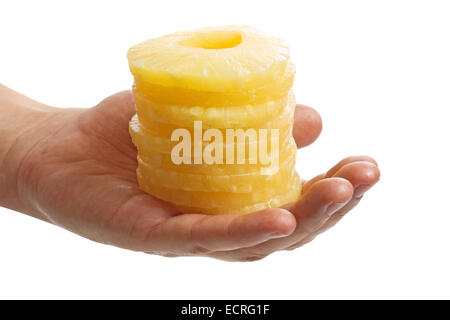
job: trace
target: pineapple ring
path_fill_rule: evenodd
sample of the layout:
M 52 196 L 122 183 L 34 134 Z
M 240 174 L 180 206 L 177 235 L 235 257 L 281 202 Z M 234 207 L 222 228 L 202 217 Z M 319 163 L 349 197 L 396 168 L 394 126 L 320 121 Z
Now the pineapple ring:
M 146 118 L 142 118 L 139 114 L 137 116 L 139 120 L 140 125 L 146 130 L 155 136 L 166 137 L 170 139 L 171 135 L 174 130 L 182 128 L 188 130 L 193 137 L 194 132 L 192 123 L 188 126 L 180 126 L 161 122 Z M 263 125 L 260 125 L 256 128 L 249 127 L 245 127 L 229 128 L 230 129 L 243 129 L 244 131 L 248 129 L 253 129 L 257 131 L 260 129 L 278 129 L 282 130 L 288 126 L 293 126 L 293 118 L 292 114 L 295 108 L 291 108 L 291 110 L 285 110 L 281 116 L 275 120 L 271 119 Z M 226 136 L 226 128 L 216 128 L 221 132 L 224 137 Z M 202 121 L 202 128 L 205 132 L 210 126 L 205 126 Z
M 151 131 L 142 126 L 136 116 L 131 119 L 129 127 L 133 142 L 138 148 L 139 151 L 158 152 L 168 154 L 170 154 L 175 146 L 181 142 L 177 141 L 171 141 L 170 137 L 153 135 Z M 279 146 L 282 146 L 287 143 L 292 137 L 292 124 L 279 129 Z M 225 156 L 225 150 L 232 147 L 237 148 L 243 144 L 235 142 L 230 144 L 226 144 L 226 137 L 223 133 L 223 153 Z M 251 142 L 250 145 L 258 148 L 259 139 Z M 249 150 L 250 148 L 249 144 L 246 139 L 244 143 L 245 150 Z M 203 142 L 202 144 L 203 150 L 208 144 L 208 142 Z M 191 133 L 191 144 L 193 137 Z M 270 147 L 270 142 L 268 142 L 268 147 Z M 270 133 L 268 135 L 270 138 Z
M 277 208 L 281 207 L 290 203 L 296 202 L 300 198 L 301 192 L 301 185 L 296 190 L 296 184 L 292 185 L 292 189 L 285 194 L 280 194 L 276 196 L 268 201 L 250 205 L 238 208 L 228 208 L 224 207 L 214 208 L 200 208 L 177 205 L 175 205 L 181 212 L 186 213 L 198 213 L 214 215 L 221 214 L 247 214 L 263 210 L 269 208 Z
M 138 172 L 138 179 L 142 190 L 162 200 L 167 201 L 172 203 L 184 213 L 224 214 L 245 214 L 269 208 L 279 207 L 298 200 L 301 193 L 301 183 L 297 172 L 293 171 L 290 179 L 284 184 L 282 188 L 277 189 L 271 188 L 251 193 L 251 197 L 246 193 L 212 192 L 194 192 L 170 189 L 152 183 L 142 178 Z
M 147 180 L 150 179 L 158 181 L 158 185 L 168 188 L 189 191 L 231 192 L 244 193 L 254 192 L 261 188 L 278 187 L 282 187 L 288 179 L 295 166 L 295 157 L 291 157 L 289 160 L 279 164 L 278 170 L 270 175 L 263 175 L 258 171 L 232 175 L 228 174 L 224 175 L 209 175 L 190 173 L 183 173 L 156 167 L 146 162 L 138 156 L 139 171 L 143 178 Z
M 288 61 L 287 68 L 284 74 L 274 82 L 259 88 L 247 91 L 231 92 L 216 92 L 202 91 L 183 88 L 169 87 L 150 83 L 143 79 L 135 76 L 135 82 L 133 86 L 133 91 L 138 92 L 146 99 L 150 100 L 156 103 L 167 105 L 200 106 L 205 107 L 214 107 L 218 106 L 225 107 L 231 107 L 246 105 L 246 104 L 255 105 L 262 104 L 268 101 L 278 100 L 285 96 L 292 86 L 295 78 L 295 65 L 290 61 Z
M 293 122 L 293 115 L 296 105 L 295 96 L 293 92 L 289 90 L 289 94 L 276 101 L 270 101 L 260 105 L 248 105 L 236 107 L 213 107 L 207 108 L 195 106 L 162 105 L 143 98 L 138 92 L 134 92 L 137 113 L 140 121 L 144 127 L 149 129 L 154 127 L 152 121 L 163 123 L 172 126 L 172 130 L 179 127 L 192 128 L 194 121 L 201 120 L 203 128 L 277 128 L 284 127 Z
M 155 167 L 162 168 L 173 172 L 188 173 L 207 175 L 213 176 L 216 175 L 231 175 L 260 172 L 265 166 L 259 163 L 255 164 L 236 164 L 232 165 L 222 164 L 216 164 L 212 165 L 204 164 L 194 164 L 193 155 L 191 158 L 191 164 L 180 164 L 178 165 L 173 163 L 170 154 L 160 153 L 141 149 L 139 152 L 139 157 L 147 163 Z M 279 155 L 279 162 L 282 163 L 296 157 L 297 149 L 295 141 L 292 138 L 289 142 L 281 147 Z
M 289 57 L 289 51 L 282 41 L 276 38 L 268 36 L 256 29 L 244 26 L 226 26 L 228 27 L 203 28 L 192 31 L 178 32 L 149 40 L 131 47 L 127 54 L 130 70 L 136 79 L 163 86 L 214 92 L 242 92 L 266 86 L 279 80 L 285 72 Z

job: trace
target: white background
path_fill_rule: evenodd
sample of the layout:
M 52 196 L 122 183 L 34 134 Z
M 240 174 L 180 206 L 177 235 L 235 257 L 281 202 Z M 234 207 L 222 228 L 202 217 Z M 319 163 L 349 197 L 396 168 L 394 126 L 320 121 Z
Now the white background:
M 209 25 L 249 24 L 282 38 L 289 44 L 297 70 L 295 86 L 298 101 L 315 107 L 323 115 L 324 129 L 316 144 L 298 152 L 298 169 L 305 179 L 327 169 L 343 157 L 354 154 L 369 154 L 376 158 L 382 171 L 381 181 L 337 227 L 299 250 L 277 253 L 256 263 L 228 263 L 205 258 L 165 258 L 127 251 L 91 242 L 66 231 L 15 212 L 0 208 L 0 298 L 9 298 L 347 298 L 450 298 L 449 136 L 450 78 L 450 9 L 448 1 L 192 1 L 3 1 L 0 6 L 0 82 L 41 102 L 60 107 L 90 107 L 114 92 L 130 88 L 132 79 L 127 66 L 126 51 L 132 44 L 167 33 Z

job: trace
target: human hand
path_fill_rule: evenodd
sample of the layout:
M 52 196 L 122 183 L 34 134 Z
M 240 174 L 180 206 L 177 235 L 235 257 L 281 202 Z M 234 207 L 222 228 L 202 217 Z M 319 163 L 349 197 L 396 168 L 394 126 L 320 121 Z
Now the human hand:
M 302 197 L 297 203 L 288 205 L 285 209 L 269 209 L 247 215 L 224 215 L 182 214 L 174 207 L 141 191 L 136 180 L 136 152 L 128 132 L 128 122 L 135 111 L 132 95 L 127 91 L 111 96 L 92 109 L 53 109 L 42 124 L 33 131 L 33 142 L 25 153 L 17 172 L 17 198 L 23 202 L 23 207 L 29 208 L 28 213 L 95 241 L 128 249 L 166 256 L 185 256 L 198 255 L 233 261 L 251 261 L 260 259 L 275 251 L 298 248 L 335 224 L 359 202 L 364 193 L 378 181 L 380 174 L 375 160 L 364 156 L 346 158 L 324 174 L 304 183 Z M 293 134 L 298 146 L 303 147 L 313 142 L 321 133 L 321 117 L 313 110 L 304 106 L 297 106 Z

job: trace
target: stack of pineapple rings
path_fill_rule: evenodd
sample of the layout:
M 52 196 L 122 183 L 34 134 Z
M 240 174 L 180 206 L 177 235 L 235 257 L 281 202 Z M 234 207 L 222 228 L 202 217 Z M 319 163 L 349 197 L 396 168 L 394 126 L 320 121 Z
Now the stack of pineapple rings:
M 137 112 L 130 122 L 130 135 L 138 150 L 138 164 L 137 175 L 140 188 L 151 195 L 174 204 L 183 212 L 214 214 L 232 213 L 245 214 L 271 207 L 278 207 L 297 200 L 301 190 L 300 180 L 295 170 L 296 146 L 292 136 L 295 102 L 295 98 L 291 90 L 295 74 L 295 67 L 290 60 L 287 47 L 278 39 L 266 35 L 250 27 L 232 26 L 231 27 L 205 28 L 187 32 L 179 32 L 141 43 L 130 48 L 128 55 L 129 65 L 135 81 L 133 88 Z M 257 137 L 258 141 L 244 140 L 245 153 L 241 159 L 234 158 L 231 164 L 225 157 L 228 141 L 224 142 L 223 161 L 210 164 L 194 162 L 194 151 L 190 155 L 192 161 L 185 163 L 173 163 L 172 152 L 179 141 L 172 141 L 172 133 L 181 127 L 194 135 L 194 121 L 201 121 L 202 129 L 215 128 L 226 136 L 227 129 L 242 129 L 267 130 L 267 144 L 271 154 L 275 154 L 271 148 L 271 130 L 277 128 L 279 148 L 276 170 L 267 171 L 268 164 L 250 160 L 250 143 L 260 143 L 261 135 Z M 206 147 L 209 142 L 203 142 L 202 149 Z M 236 158 L 239 152 L 234 152 Z

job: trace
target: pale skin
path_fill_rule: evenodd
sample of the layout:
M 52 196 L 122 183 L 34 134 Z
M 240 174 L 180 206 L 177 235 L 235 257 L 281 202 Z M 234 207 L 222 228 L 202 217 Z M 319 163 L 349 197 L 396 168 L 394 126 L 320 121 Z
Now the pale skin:
M 136 150 L 131 141 L 128 131 L 128 122 L 135 111 L 133 98 L 128 90 L 109 97 L 91 109 L 58 109 L 32 100 L 0 84 L 0 205 L 59 226 L 92 240 L 132 250 L 167 256 L 206 256 L 229 261 L 252 261 L 261 259 L 277 251 L 298 248 L 333 226 L 348 212 L 356 206 L 362 197 L 380 179 L 380 172 L 376 161 L 367 156 L 353 156 L 344 159 L 329 170 L 304 183 L 300 200 L 284 207 L 265 210 L 246 215 L 231 214 L 212 216 L 197 214 L 182 214 L 173 206 L 141 191 L 136 180 Z M 306 106 L 297 105 L 295 113 L 294 137 L 299 148 L 304 147 L 315 141 L 321 131 L 322 123 L 318 112 Z

